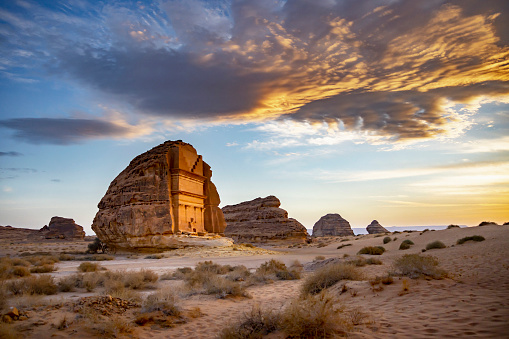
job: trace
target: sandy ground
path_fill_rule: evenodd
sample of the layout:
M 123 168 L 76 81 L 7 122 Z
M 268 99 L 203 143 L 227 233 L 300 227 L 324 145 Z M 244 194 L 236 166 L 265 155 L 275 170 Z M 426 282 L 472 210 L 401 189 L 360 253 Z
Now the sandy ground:
M 367 319 L 350 331 L 347 337 L 358 338 L 465 338 L 509 338 L 509 226 L 486 226 L 436 231 L 390 234 L 398 239 L 383 245 L 382 237 L 363 235 L 354 237 L 321 239 L 322 245 L 315 243 L 310 246 L 294 247 L 268 247 L 264 249 L 243 248 L 235 250 L 228 248 L 182 250 L 163 253 L 166 257 L 159 259 L 144 259 L 146 255 L 116 255 L 114 260 L 100 263 L 109 270 L 150 268 L 160 274 L 174 271 L 177 267 L 193 266 L 199 261 L 210 260 L 220 264 L 241 265 L 253 269 L 273 257 L 289 265 L 296 260 L 304 264 L 312 262 L 317 255 L 327 258 L 341 258 L 346 254 L 353 258 L 361 247 L 384 245 L 387 251 L 378 257 L 384 265 L 370 265 L 359 268 L 365 274 L 366 280 L 342 282 L 329 289 L 341 305 L 350 310 L 355 309 L 365 314 Z M 186 322 L 171 328 L 156 326 L 134 326 L 134 332 L 126 337 L 139 338 L 215 338 L 223 327 L 235 321 L 255 305 L 265 309 L 280 309 L 291 300 L 299 295 L 302 282 L 311 272 L 304 272 L 304 279 L 289 281 L 277 281 L 271 284 L 250 287 L 246 289 L 252 298 L 236 298 L 218 299 L 213 296 L 195 295 L 181 300 L 180 305 L 187 315 Z M 51 305 L 28 311 L 28 320 L 14 322 L 13 326 L 27 338 L 73 337 L 90 337 L 94 335 L 81 329 L 77 320 L 67 328 L 57 329 L 64 316 L 72 323 L 76 316 L 70 305 L 80 298 L 99 294 L 70 292 L 44 298 Z M 425 254 L 437 257 L 441 265 L 449 274 L 448 279 L 436 280 L 396 278 L 393 284 L 374 292 L 368 280 L 376 276 L 381 276 L 392 270 L 392 260 L 409 253 L 419 253 L 429 243 L 438 239 L 449 247 L 442 249 L 429 250 Z M 52 274 L 57 279 L 77 272 L 79 261 L 58 262 L 58 270 Z M 456 245 L 458 239 L 474 235 L 483 235 L 487 240 Z M 2 252 L 27 251 L 26 245 L 11 244 L 11 249 L 3 246 Z M 399 244 L 407 238 L 416 243 L 407 251 L 398 250 Z M 157 287 L 172 286 L 182 282 L 170 281 L 159 281 Z M 58 249 L 79 247 L 81 244 L 58 244 Z M 41 250 L 35 243 L 29 245 L 42 251 L 50 250 L 52 245 L 45 244 Z M 130 309 L 123 315 L 127 318 L 132 317 L 136 309 Z M 348 293 L 340 293 L 343 283 L 347 285 Z M 408 291 L 403 292 L 403 281 L 408 285 Z M 336 248 L 345 244 L 353 244 L 341 249 Z

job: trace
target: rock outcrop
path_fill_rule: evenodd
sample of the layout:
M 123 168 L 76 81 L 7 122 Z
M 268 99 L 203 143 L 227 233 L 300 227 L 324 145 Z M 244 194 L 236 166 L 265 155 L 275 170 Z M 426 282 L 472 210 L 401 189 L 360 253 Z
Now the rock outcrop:
M 42 233 L 46 239 L 55 239 L 78 240 L 84 240 L 85 236 L 84 230 L 82 226 L 76 224 L 74 220 L 70 218 L 65 218 L 56 216 L 51 218 L 49 225 L 43 227 L 38 231 Z
M 215 186 L 211 180 L 212 172 L 210 167 L 191 145 L 180 141 L 168 141 L 136 157 L 111 183 L 105 195 L 98 205 L 99 210 L 94 219 L 92 228 L 100 239 L 110 247 L 128 249 L 176 248 L 181 246 L 183 240 L 178 235 L 193 235 L 202 236 L 208 233 L 222 234 L 226 226 L 222 212 L 219 207 L 220 199 Z
M 322 217 L 317 221 L 313 227 L 313 237 L 332 236 L 353 236 L 354 234 L 348 221 L 343 218 L 338 214 L 328 214 Z
M 373 220 L 370 225 L 368 225 L 366 229 L 370 235 L 371 234 L 383 233 L 390 232 L 382 226 L 381 226 L 377 220 Z
M 226 206 L 222 208 L 227 225 L 225 231 L 225 235 L 232 238 L 237 242 L 290 242 L 294 243 L 305 242 L 308 237 L 306 228 L 296 220 L 292 218 L 288 218 L 288 214 L 286 210 L 279 208 L 281 204 L 278 198 L 274 196 L 269 196 L 265 198 L 258 198 L 251 201 L 243 202 L 239 204 Z

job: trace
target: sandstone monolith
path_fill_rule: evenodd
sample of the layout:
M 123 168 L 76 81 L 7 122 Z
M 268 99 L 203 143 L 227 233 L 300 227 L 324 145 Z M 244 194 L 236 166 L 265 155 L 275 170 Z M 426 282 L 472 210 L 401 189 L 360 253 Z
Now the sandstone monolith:
M 381 226 L 377 220 L 373 220 L 370 225 L 367 226 L 366 229 L 370 235 L 371 234 L 383 233 L 390 232 L 382 226 Z
M 92 228 L 100 239 L 111 247 L 129 249 L 180 248 L 184 241 L 182 235 L 204 236 L 208 233 L 222 234 L 226 226 L 222 211 L 218 206 L 220 202 L 219 194 L 211 180 L 212 172 L 210 167 L 191 145 L 180 141 L 168 141 L 136 157 L 111 183 L 105 195 L 98 205 L 99 210 L 94 219 Z
M 225 231 L 225 235 L 232 238 L 237 242 L 250 242 L 273 243 L 280 242 L 301 243 L 306 241 L 308 237 L 306 228 L 296 220 L 292 218 L 288 218 L 288 214 L 286 210 L 279 208 L 281 204 L 278 198 L 274 196 L 269 196 L 264 198 L 259 198 L 249 201 L 223 207 L 222 210 L 224 214 L 227 225 Z
M 46 239 L 55 239 L 78 240 L 84 240 L 85 234 L 83 227 L 79 225 L 77 225 L 73 219 L 55 216 L 51 218 L 49 225 L 42 227 L 39 231 L 43 234 Z
M 335 213 L 336 214 L 328 214 L 320 218 L 315 224 L 313 228 L 313 237 L 332 236 L 353 236 L 354 234 L 348 221 L 341 217 L 339 214 Z

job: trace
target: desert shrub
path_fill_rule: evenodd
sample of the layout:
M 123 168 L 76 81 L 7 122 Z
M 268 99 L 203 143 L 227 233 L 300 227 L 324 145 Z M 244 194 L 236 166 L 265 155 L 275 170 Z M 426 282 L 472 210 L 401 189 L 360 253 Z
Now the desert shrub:
M 53 255 L 36 255 L 34 256 L 27 256 L 26 259 L 28 261 L 33 265 L 35 266 L 52 265 L 58 262 L 59 262 L 59 258 Z
M 245 313 L 237 323 L 223 328 L 219 336 L 222 339 L 250 339 L 261 338 L 269 334 L 277 331 L 281 327 L 280 314 L 275 312 L 267 311 L 263 311 L 258 307 L 253 307 L 249 313 Z
M 460 228 L 460 226 L 458 225 L 451 224 L 447 226 L 447 229 Z
M 352 244 L 350 243 L 346 244 L 343 244 L 338 246 L 337 249 L 341 249 L 348 246 L 352 246 Z
M 203 286 L 204 290 L 204 294 L 212 295 L 216 295 L 217 298 L 222 299 L 226 298 L 228 296 L 245 297 L 249 296 L 245 290 L 245 287 L 237 283 L 220 276 L 214 275 L 204 282 Z
M 62 261 L 69 261 L 76 260 L 76 257 L 73 255 L 72 255 L 65 253 L 61 253 L 59 256 L 59 260 Z
M 23 266 L 13 266 L 10 270 L 8 276 L 23 277 L 29 276 L 32 271 L 33 270 L 29 270 L 27 267 Z
M 185 279 L 186 275 L 193 273 L 193 269 L 190 267 L 185 267 L 181 268 L 177 268 L 175 272 L 173 273 L 172 278 L 175 279 L 180 280 Z
M 119 281 L 123 283 L 124 287 L 132 289 L 142 289 L 147 288 L 149 283 L 153 283 L 157 281 L 159 277 L 155 272 L 149 269 L 143 269 L 139 271 L 130 271 L 128 272 L 120 271 L 113 275 L 120 275 L 120 279 L 113 279 Z
M 314 260 L 315 261 L 320 261 L 325 260 L 325 256 L 319 255 L 320 256 L 316 256 Z
M 414 241 L 413 243 L 412 241 L 407 239 L 408 240 L 404 240 L 400 245 L 399 250 L 405 250 L 410 248 L 412 244 L 413 245 L 414 245 Z
M 81 287 L 85 288 L 88 292 L 92 292 L 97 286 L 102 284 L 103 280 L 103 276 L 99 273 L 90 273 L 83 275 L 81 284 L 83 285 Z
M 222 265 L 214 263 L 211 261 L 207 261 L 203 262 L 198 262 L 195 268 L 195 271 L 204 272 L 209 272 L 215 274 L 225 274 L 231 271 L 232 269 L 233 268 L 229 265 Z
M 99 270 L 100 270 L 101 266 L 99 264 L 90 262 L 83 262 L 78 266 L 78 270 L 81 272 L 95 272 Z
M 162 311 L 165 315 L 170 316 L 181 316 L 181 309 L 178 303 L 177 297 L 170 289 L 166 288 L 158 291 L 147 296 L 147 297 L 143 302 L 141 311 L 144 312 Z
M 439 263 L 435 257 L 429 256 L 422 256 L 418 254 L 407 254 L 395 260 L 393 265 L 396 272 L 403 276 L 407 276 L 413 279 L 418 278 L 422 276 L 429 277 L 435 279 L 441 279 L 446 276 L 446 272 L 438 267 Z
M 57 270 L 54 266 L 53 264 L 45 264 L 41 266 L 36 266 L 31 268 L 30 271 L 30 273 L 49 273 Z
M 459 245 L 464 243 L 468 241 L 472 241 L 479 242 L 483 241 L 486 239 L 482 236 L 476 235 L 472 236 L 470 236 L 462 238 L 457 240 L 457 244 Z
M 383 264 L 382 261 L 376 258 L 366 258 L 368 259 L 364 259 L 366 260 L 366 264 L 371 265 L 381 265 Z
M 444 244 L 444 243 L 438 240 L 427 244 L 426 246 L 426 250 L 436 249 L 440 249 L 448 247 Z
M 273 278 L 277 280 L 291 280 L 300 279 L 300 271 L 293 269 L 289 271 L 285 264 L 275 259 L 272 259 L 260 265 L 260 267 L 256 269 L 255 276 L 262 281 Z
M 165 257 L 164 254 L 153 254 L 151 255 L 145 256 L 144 260 L 145 259 L 161 259 Z
M 342 280 L 360 280 L 363 276 L 358 272 L 357 268 L 351 265 L 342 263 L 338 263 L 325 266 L 319 269 L 311 275 L 306 278 L 302 286 L 302 294 L 305 295 L 310 294 L 314 295 Z
M 385 244 L 389 243 L 392 239 L 388 236 L 386 236 L 385 238 L 384 236 L 383 243 L 384 244 Z
M 18 258 L 12 258 L 10 260 L 13 266 L 23 266 L 27 267 L 31 265 L 32 264 L 28 261 L 24 259 Z
M 238 265 L 240 266 L 234 266 L 232 271 L 228 272 L 226 276 L 227 279 L 233 281 L 243 281 L 247 279 L 247 278 L 251 276 L 251 272 L 244 266 L 242 265 Z
M 335 308 L 333 298 L 325 294 L 321 294 L 316 296 L 309 296 L 303 299 L 296 300 L 283 310 L 281 316 L 281 329 L 288 338 L 322 338 L 333 337 L 346 334 L 346 330 L 350 328 L 350 323 L 342 309 Z
M 20 279 L 9 282 L 7 285 L 8 290 L 13 294 L 16 295 L 28 294 L 33 295 L 35 294 L 40 295 L 51 295 L 55 294 L 58 290 L 58 288 L 54 281 L 53 277 L 49 275 L 36 276 L 38 277 L 33 276 Z
M 104 253 L 105 248 L 105 244 L 102 243 L 100 239 L 96 237 L 92 243 L 88 244 L 88 253 L 96 253 L 99 251 L 103 252 Z
M 394 281 L 391 275 L 387 275 L 387 276 L 381 278 L 381 280 L 382 284 L 387 285 L 389 285 L 393 283 Z
M 493 225 L 497 225 L 497 223 L 496 222 L 488 221 L 483 221 L 477 226 L 486 226 Z
M 369 247 L 364 247 L 360 250 L 359 250 L 358 254 L 380 255 L 381 255 L 385 252 L 385 248 L 381 246 L 367 246 Z
M 116 257 L 106 254 L 96 254 L 92 255 L 88 255 L 77 259 L 79 260 L 94 261 L 105 261 L 114 260 L 115 258 Z
M 363 267 L 367 265 L 367 263 L 366 259 L 360 256 L 358 256 L 354 259 L 351 259 L 346 262 L 348 264 L 353 265 L 359 267 Z
M 57 284 L 59 292 L 71 292 L 80 287 L 83 285 L 83 275 L 81 274 L 72 274 L 74 275 L 67 276 L 60 279 Z

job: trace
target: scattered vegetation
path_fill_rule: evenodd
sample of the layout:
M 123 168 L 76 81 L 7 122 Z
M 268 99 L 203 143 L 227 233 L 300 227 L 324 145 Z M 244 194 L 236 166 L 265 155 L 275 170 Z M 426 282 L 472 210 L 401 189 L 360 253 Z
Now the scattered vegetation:
M 497 223 L 496 222 L 488 221 L 483 221 L 477 226 L 486 226 L 493 225 L 497 225 Z
M 384 237 L 383 242 L 383 244 L 386 244 L 392 241 L 392 240 L 389 236 L 385 236 L 387 237 Z
M 283 262 L 273 259 L 262 264 L 255 272 L 255 277 L 258 281 L 277 280 L 293 280 L 300 279 L 300 273 L 299 269 L 293 268 L 289 270 Z
M 178 303 L 176 295 L 169 289 L 163 289 L 158 291 L 147 296 L 143 303 L 141 312 L 145 312 L 162 311 L 165 315 L 170 316 L 181 316 L 181 309 Z
M 427 250 L 436 249 L 440 249 L 448 247 L 442 242 L 438 240 L 427 244 L 425 249 Z
M 358 254 L 364 254 L 377 255 L 381 255 L 385 252 L 385 248 L 381 246 L 367 246 L 369 247 L 364 247 L 360 250 L 359 250 Z
M 352 244 L 350 243 L 346 244 L 343 244 L 338 246 L 337 248 L 338 250 L 348 246 L 352 246 Z
M 354 259 L 352 259 L 346 262 L 348 264 L 350 264 L 358 267 L 362 267 L 368 265 L 382 265 L 382 261 L 376 258 L 365 258 L 359 256 Z
M 320 256 L 316 256 L 314 260 L 315 261 L 321 261 L 325 260 L 325 256 L 319 255 Z
M 344 263 L 338 263 L 325 266 L 319 269 L 313 274 L 307 277 L 302 286 L 302 295 L 309 295 L 307 294 L 315 295 L 327 288 L 332 286 L 342 280 L 361 280 L 362 276 L 356 267 L 352 265 Z
M 405 250 L 410 248 L 412 244 L 413 246 L 414 244 L 414 242 L 410 240 L 407 239 L 403 241 L 400 245 L 399 250 Z
M 58 288 L 54 281 L 53 277 L 49 275 L 42 275 L 40 276 L 32 276 L 14 280 L 11 281 L 6 284 L 7 290 L 11 292 L 14 295 L 51 295 L 55 294 L 58 290 Z
M 446 272 L 442 269 L 438 267 L 439 265 L 438 259 L 434 257 L 430 256 L 425 256 L 418 254 L 407 254 L 395 260 L 394 264 L 394 268 L 397 274 L 408 277 L 414 279 L 421 277 L 427 277 L 435 279 L 441 279 L 447 276 Z
M 459 239 L 458 239 L 456 243 L 459 245 L 464 243 L 468 241 L 472 241 L 479 242 L 483 241 L 486 239 L 482 236 L 476 235 L 472 236 L 470 236 Z
M 96 237 L 92 243 L 88 244 L 88 253 L 97 253 L 98 251 L 102 251 L 100 252 L 104 253 L 106 249 L 106 245 L 103 243 L 102 243 L 100 239 Z
M 460 227 L 459 225 L 451 224 L 447 226 L 447 230 L 448 229 L 460 228 Z

